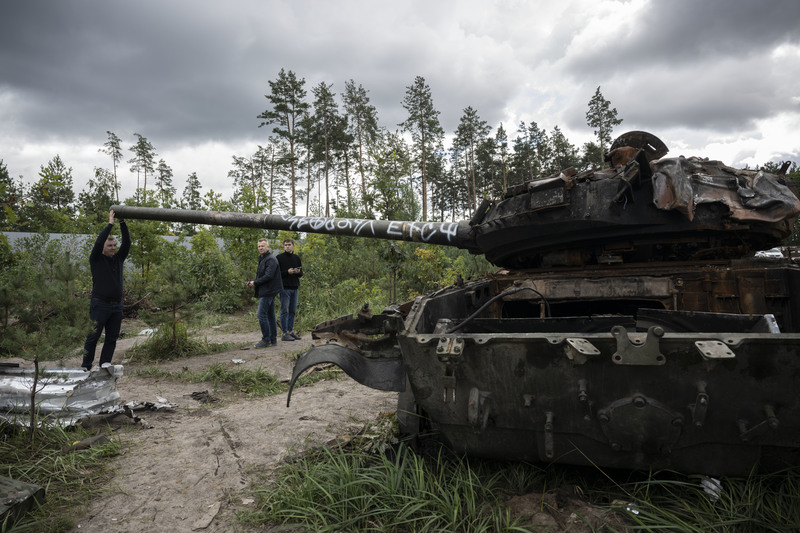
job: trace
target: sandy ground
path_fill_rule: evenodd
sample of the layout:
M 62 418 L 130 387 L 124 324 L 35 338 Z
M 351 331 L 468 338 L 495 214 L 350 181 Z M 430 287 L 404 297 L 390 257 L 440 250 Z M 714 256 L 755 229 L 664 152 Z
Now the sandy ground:
M 126 358 L 126 350 L 144 338 L 132 335 L 118 341 L 113 363 L 124 365 L 125 375 L 117 382 L 122 401 L 156 402 L 159 397 L 178 405 L 173 409 L 136 412 L 145 423 L 117 430 L 118 437 L 125 445 L 123 454 L 110 459 L 107 466 L 111 474 L 103 496 L 91 502 L 87 513 L 78 519 L 74 532 L 127 532 L 160 531 L 175 533 L 197 531 L 214 532 L 257 531 L 241 525 L 235 517 L 236 511 L 254 505 L 247 491 L 254 475 L 272 472 L 288 455 L 307 446 L 321 445 L 343 435 L 352 434 L 383 412 L 395 412 L 397 394 L 377 391 L 361 386 L 344 375 L 341 379 L 323 381 L 294 390 L 290 408 L 286 406 L 286 394 L 257 399 L 247 399 L 231 390 L 213 390 L 208 383 L 194 384 L 134 375 L 143 365 Z M 216 363 L 253 368 L 262 367 L 288 382 L 293 366 L 293 356 L 312 344 L 307 333 L 300 342 L 279 342 L 277 347 L 262 349 L 233 349 L 225 352 L 162 364 L 161 368 L 173 370 L 206 368 Z M 259 335 L 254 331 L 246 334 L 208 334 L 209 342 L 257 342 Z M 207 391 L 221 401 L 206 404 L 191 398 L 191 393 Z M 65 361 L 66 365 L 79 365 L 78 359 Z
M 243 525 L 236 519 L 236 512 L 255 506 L 249 490 L 253 481 L 272 475 L 285 459 L 309 446 L 324 445 L 339 437 L 354 434 L 383 414 L 396 411 L 397 394 L 378 391 L 362 386 L 343 374 L 340 379 L 320 381 L 293 391 L 290 408 L 286 406 L 286 394 L 251 400 L 228 388 L 215 390 L 207 383 L 196 384 L 136 375 L 146 365 L 128 357 L 128 349 L 146 338 L 135 334 L 145 326 L 137 321 L 123 321 L 124 338 L 119 339 L 113 363 L 124 365 L 124 376 L 117 382 L 122 401 L 156 402 L 162 398 L 177 405 L 171 409 L 136 412 L 143 420 L 138 424 L 118 428 L 114 434 L 124 444 L 123 453 L 108 460 L 108 478 L 102 492 L 78 518 L 73 532 L 227 532 L 247 533 L 266 530 Z M 518 496 L 507 502 L 513 514 L 537 531 L 566 531 L 574 533 L 596 531 L 602 512 L 561 491 Z M 159 364 L 164 370 L 201 370 L 218 363 L 233 367 L 262 368 L 288 382 L 295 357 L 313 344 L 308 333 L 299 341 L 281 343 L 268 349 L 234 348 L 221 353 Z M 209 342 L 254 343 L 259 339 L 256 322 L 252 330 L 239 333 L 203 332 Z M 205 391 L 220 399 L 208 404 L 192 398 L 192 394 Z M 63 360 L 64 366 L 79 366 L 79 358 Z

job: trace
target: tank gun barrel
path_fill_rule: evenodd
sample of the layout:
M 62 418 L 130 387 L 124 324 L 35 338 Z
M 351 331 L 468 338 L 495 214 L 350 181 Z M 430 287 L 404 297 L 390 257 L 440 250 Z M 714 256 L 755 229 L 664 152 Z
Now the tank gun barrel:
M 139 207 L 122 205 L 112 205 L 110 209 L 120 218 L 182 223 L 201 224 L 291 231 L 418 242 L 456 247 L 471 250 L 475 248 L 470 235 L 470 226 L 466 221 L 449 222 L 392 221 L 345 218 L 333 218 L 291 215 L 277 215 L 250 213 Z

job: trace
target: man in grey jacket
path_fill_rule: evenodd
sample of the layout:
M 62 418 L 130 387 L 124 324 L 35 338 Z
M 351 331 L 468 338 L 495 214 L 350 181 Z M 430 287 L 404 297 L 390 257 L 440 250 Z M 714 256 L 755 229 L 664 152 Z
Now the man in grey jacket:
M 275 298 L 283 289 L 278 262 L 276 258 L 270 252 L 270 247 L 266 238 L 261 238 L 258 242 L 259 261 L 257 271 L 256 278 L 248 282 L 248 286 L 254 288 L 255 296 L 259 299 L 257 315 L 262 333 L 262 338 L 254 347 L 259 349 L 277 345 L 277 327 L 274 302 Z

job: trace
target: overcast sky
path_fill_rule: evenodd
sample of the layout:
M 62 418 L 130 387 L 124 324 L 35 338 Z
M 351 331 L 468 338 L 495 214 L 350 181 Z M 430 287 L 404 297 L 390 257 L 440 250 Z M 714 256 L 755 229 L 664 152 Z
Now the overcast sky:
M 410 1 L 142 0 L 6 0 L 0 7 L 0 156 L 12 177 L 35 183 L 40 168 L 58 154 L 73 171 L 75 194 L 84 188 L 95 167 L 111 168 L 110 158 L 99 151 L 111 130 L 122 139 L 127 162 L 136 132 L 146 137 L 174 172 L 173 181 L 180 194 L 190 173 L 196 171 L 205 192 L 212 189 L 229 197 L 232 156 L 248 156 L 267 141 L 271 128 L 259 128 L 257 116 L 268 107 L 269 84 L 283 67 L 306 80 L 307 93 L 320 82 L 331 83 L 338 96 L 349 79 L 363 86 L 377 109 L 380 125 L 394 131 L 405 116 L 401 101 L 416 76 L 425 77 L 445 131 L 452 134 L 465 108 L 470 106 L 495 129 L 501 122 L 513 140 L 519 121 L 534 121 L 549 132 L 556 124 L 577 147 L 594 138 L 585 120 L 588 103 L 598 86 L 623 120 L 613 135 L 640 128 L 656 134 L 669 146 L 671 155 L 705 156 L 739 167 L 789 159 L 800 164 L 800 0 L 706 0 Z M 132 195 L 137 180 L 125 164 L 120 174 L 125 197 Z

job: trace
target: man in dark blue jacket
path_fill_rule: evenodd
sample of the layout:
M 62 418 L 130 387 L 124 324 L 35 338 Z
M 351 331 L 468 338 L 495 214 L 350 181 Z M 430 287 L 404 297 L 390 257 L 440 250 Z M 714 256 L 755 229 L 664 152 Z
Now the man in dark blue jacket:
M 267 239 L 263 238 L 258 241 L 259 262 L 255 279 L 248 282 L 248 286 L 253 287 L 259 301 L 257 315 L 263 338 L 253 347 L 258 348 L 264 348 L 277 345 L 277 327 L 274 302 L 275 296 L 279 294 L 283 288 L 277 259 L 270 252 L 270 247 Z
M 122 243 L 118 251 L 116 240 L 110 233 L 114 223 L 114 211 L 110 211 L 108 224 L 98 236 L 90 255 L 89 260 L 92 277 L 92 289 L 90 307 L 90 319 L 95 322 L 95 330 L 87 336 L 84 347 L 84 357 L 81 366 L 89 372 L 95 357 L 96 345 L 105 328 L 105 340 L 101 351 L 100 366 L 111 362 L 121 327 L 123 312 L 123 264 L 128 255 L 131 243 L 128 229 L 124 220 L 119 219 Z

